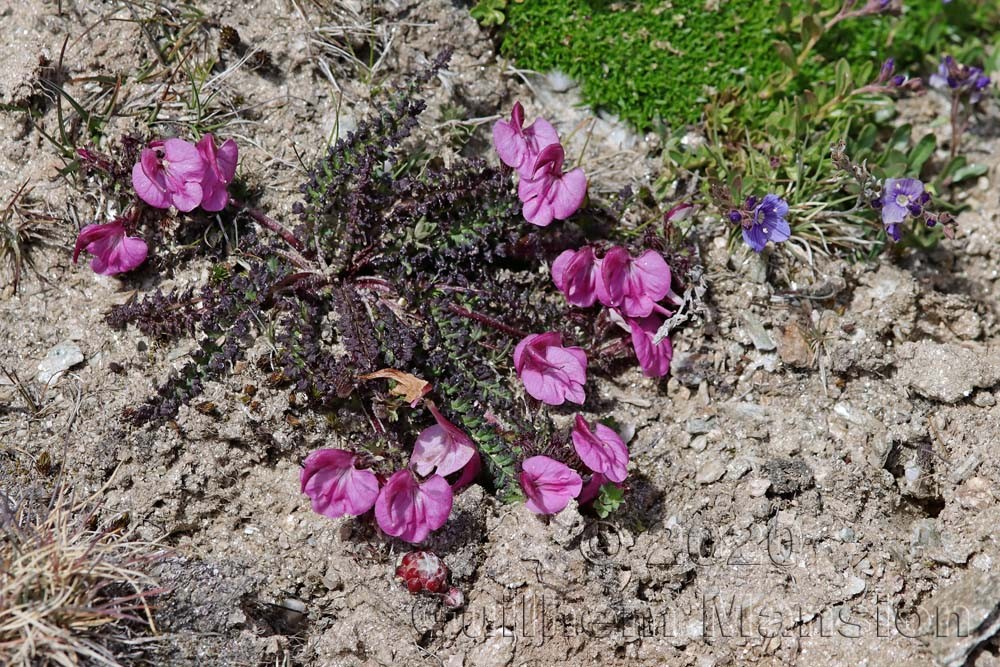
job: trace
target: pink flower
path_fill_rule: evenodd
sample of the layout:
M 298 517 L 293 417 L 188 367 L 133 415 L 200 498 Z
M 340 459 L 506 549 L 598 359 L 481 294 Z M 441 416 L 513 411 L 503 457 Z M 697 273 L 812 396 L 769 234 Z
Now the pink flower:
M 436 474 L 428 478 L 423 483 L 418 483 L 409 469 L 404 469 L 393 474 L 386 483 L 375 502 L 375 514 L 378 525 L 387 534 L 412 543 L 422 542 L 431 531 L 438 529 L 447 521 L 452 505 L 453 493 L 451 488 L 443 477 Z
M 540 514 L 555 514 L 565 508 L 569 501 L 580 493 L 582 486 L 581 476 L 564 464 L 545 456 L 534 456 L 523 461 L 520 482 L 521 487 L 527 497 L 526 506 L 530 511 Z
M 622 482 L 626 478 L 629 453 L 625 444 L 614 430 L 598 422 L 593 432 L 583 417 L 577 413 L 571 436 L 576 451 L 585 465 L 596 473 L 600 473 L 613 482 Z
M 85 226 L 79 233 L 74 249 L 73 258 L 75 264 L 82 249 L 94 256 L 90 263 L 91 268 L 98 274 L 109 275 L 130 271 L 144 262 L 147 256 L 148 249 L 145 241 L 139 238 L 126 236 L 125 225 L 119 220 L 104 224 L 93 224 Z
M 598 297 L 598 291 L 605 291 L 603 285 L 598 285 L 602 281 L 600 260 L 596 260 L 593 249 L 589 246 L 585 246 L 577 250 L 567 250 L 560 254 L 553 263 L 551 270 L 554 282 L 563 293 L 570 304 L 582 307 L 588 307 L 594 304 Z
M 552 405 L 560 405 L 568 400 L 581 405 L 585 399 L 584 385 L 586 381 L 586 371 L 587 359 L 584 350 L 578 347 L 562 347 L 561 336 L 557 331 L 528 335 L 515 347 L 514 358 L 515 368 L 528 394 L 545 403 Z
M 595 472 L 591 476 L 587 483 L 583 485 L 583 487 L 577 499 L 579 505 L 583 505 L 593 500 L 599 495 L 600 489 L 608 481 L 606 477 L 600 473 Z
M 510 121 L 500 120 L 493 126 L 493 140 L 501 161 L 518 171 L 522 177 L 530 175 L 539 151 L 547 145 L 560 143 L 558 134 L 551 124 L 543 118 L 538 118 L 529 127 L 522 129 L 524 113 L 520 102 L 515 102 Z
M 213 135 L 209 133 L 203 136 L 196 146 L 199 154 L 204 164 L 204 176 L 201 182 L 203 193 L 200 204 L 202 209 L 212 212 L 224 209 L 229 199 L 227 188 L 234 178 L 238 159 L 238 147 L 233 139 L 229 139 L 216 149 Z
M 453 493 L 457 492 L 469 485 L 476 479 L 482 467 L 481 460 L 479 453 L 475 451 L 472 457 L 465 465 L 455 481 L 451 485 Z
M 614 247 L 604 257 L 601 264 L 602 283 L 603 290 L 597 294 L 603 305 L 618 307 L 626 317 L 647 317 L 656 309 L 661 311 L 656 302 L 671 294 L 671 270 L 660 253 L 649 249 L 637 258 L 632 258 L 624 247 Z
M 133 166 L 132 177 L 133 186 L 140 198 L 151 206 L 158 208 L 168 208 L 172 205 L 180 211 L 191 211 L 201 203 L 203 195 L 202 182 L 205 172 L 204 162 L 198 149 L 191 143 L 175 138 L 153 141 L 140 154 L 140 161 Z
M 356 454 L 340 449 L 321 449 L 313 452 L 305 459 L 300 476 L 301 492 L 311 497 L 313 511 L 331 518 L 336 518 L 346 515 L 356 516 L 365 513 L 374 505 L 379 492 L 379 484 L 376 476 L 370 469 L 360 470 L 355 468 Z
M 653 344 L 654 336 L 663 322 L 662 318 L 655 315 L 642 318 L 627 318 L 635 353 L 646 377 L 662 377 L 669 373 L 672 356 L 672 345 L 670 339 L 666 337 L 662 339 L 658 345 Z
M 673 207 L 666 213 L 664 215 L 664 221 L 670 224 L 686 220 L 693 214 L 695 209 L 693 204 L 686 202 L 681 202 Z
M 563 220 L 571 216 L 582 204 L 586 196 L 587 188 L 587 181 L 582 169 L 578 168 L 563 174 L 564 150 L 560 144 L 555 143 L 540 149 L 529 176 L 523 174 L 518 186 L 518 195 L 523 204 L 522 212 L 527 221 L 538 226 L 547 226 L 555 219 Z
M 428 402 L 428 406 L 437 423 L 423 430 L 417 437 L 409 464 L 423 477 L 434 471 L 442 477 L 462 469 L 472 458 L 475 453 L 475 448 L 471 439 L 443 416 L 432 402 Z

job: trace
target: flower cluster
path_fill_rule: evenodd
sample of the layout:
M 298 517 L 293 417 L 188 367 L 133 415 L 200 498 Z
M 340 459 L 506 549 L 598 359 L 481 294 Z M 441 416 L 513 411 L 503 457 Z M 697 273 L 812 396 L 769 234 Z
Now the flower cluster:
M 645 375 L 653 378 L 668 374 L 672 355 L 672 347 L 668 338 L 654 343 L 655 335 L 669 312 L 660 302 L 665 300 L 677 302 L 678 298 L 671 289 L 671 271 L 662 255 L 654 250 L 647 250 L 637 257 L 633 257 L 626 248 L 619 246 L 612 247 L 599 259 L 593 247 L 585 246 L 576 250 L 566 250 L 555 259 L 551 270 L 554 283 L 571 305 L 587 308 L 599 302 L 608 309 L 612 320 L 630 334 L 634 350 Z
M 310 497 L 314 511 L 331 518 L 363 515 L 374 507 L 374 516 L 380 528 L 387 534 L 412 543 L 420 542 L 446 522 L 451 510 L 454 492 L 470 483 L 480 471 L 480 459 L 472 440 L 439 412 L 432 402 L 428 401 L 428 406 L 437 424 L 423 430 L 416 439 L 408 466 L 386 477 L 365 466 L 361 456 L 343 449 L 323 449 L 315 451 L 306 458 L 300 475 L 301 491 Z M 450 483 L 444 477 L 458 472 L 456 481 Z
M 867 92 L 890 93 L 902 91 L 913 92 L 920 92 L 923 88 L 922 81 L 919 77 L 911 78 L 903 74 L 896 74 L 894 58 L 889 57 L 882 64 L 878 74 L 872 83 L 857 90 L 856 93 Z
M 776 194 L 767 194 L 761 200 L 754 196 L 747 197 L 742 208 L 731 210 L 728 215 L 729 221 L 734 224 L 741 224 L 743 240 L 755 252 L 761 252 L 769 241 L 776 243 L 786 241 L 791 235 L 791 229 L 786 219 L 789 209 L 787 202 Z
M 510 121 L 500 120 L 493 126 L 493 140 L 501 161 L 515 170 L 519 176 L 518 195 L 523 205 L 522 212 L 527 221 L 541 227 L 549 226 L 554 219 L 565 220 L 575 213 L 583 203 L 587 192 L 587 179 L 582 169 L 578 168 L 563 172 L 565 153 L 557 133 L 551 124 L 541 117 L 527 127 L 523 127 L 524 114 L 521 102 L 515 102 Z
M 949 89 L 960 95 L 967 95 L 970 104 L 977 104 L 982 98 L 983 92 L 991 83 L 990 77 L 984 73 L 982 68 L 960 64 L 951 56 L 945 56 L 939 66 L 937 71 L 929 77 L 929 84 L 934 88 L 943 90 Z
M 602 485 L 609 483 L 620 485 L 626 479 L 629 452 L 621 437 L 612 429 L 599 422 L 593 430 L 582 415 L 576 414 L 571 436 L 576 453 L 590 472 L 590 478 L 585 486 L 580 474 L 564 463 L 547 456 L 534 456 L 524 460 L 520 477 L 520 485 L 526 497 L 526 506 L 530 511 L 540 514 L 555 514 L 565 508 L 571 499 L 576 498 L 581 505 L 596 499 Z
M 899 241 L 902 236 L 902 224 L 908 219 L 922 220 L 927 227 L 934 227 L 941 223 L 947 236 L 953 236 L 954 219 L 948 214 L 932 215 L 927 207 L 932 199 L 921 180 L 914 178 L 887 178 L 882 186 L 882 193 L 872 201 L 873 208 L 881 211 L 881 219 L 887 235 L 895 241 Z
M 845 144 L 843 142 L 833 147 L 832 158 L 835 165 L 840 169 L 850 174 L 858 184 L 859 196 L 858 207 L 866 206 L 880 212 L 881 224 L 889 238 L 896 242 L 902 238 L 905 221 L 910 220 L 922 221 L 929 229 L 940 225 L 945 236 L 951 238 L 955 235 L 956 220 L 946 212 L 934 214 L 930 208 L 931 196 L 926 190 L 923 182 L 915 178 L 887 178 L 883 181 L 872 174 L 865 165 L 855 163 L 845 154 Z
M 206 211 L 214 212 L 222 210 L 229 201 L 228 187 L 234 178 L 238 159 L 238 149 L 234 140 L 230 139 L 217 147 L 212 134 L 205 134 L 197 145 L 175 138 L 154 141 L 141 151 L 139 160 L 132 169 L 132 183 L 138 198 L 153 207 L 166 209 L 173 205 L 179 211 L 188 212 L 199 206 Z M 146 240 L 128 235 L 135 227 L 140 211 L 134 206 L 131 211 L 109 223 L 88 225 L 80 231 L 74 248 L 73 261 L 76 262 L 82 249 L 93 256 L 90 266 L 97 274 L 110 275 L 127 272 L 141 265 L 147 257 L 148 249 Z

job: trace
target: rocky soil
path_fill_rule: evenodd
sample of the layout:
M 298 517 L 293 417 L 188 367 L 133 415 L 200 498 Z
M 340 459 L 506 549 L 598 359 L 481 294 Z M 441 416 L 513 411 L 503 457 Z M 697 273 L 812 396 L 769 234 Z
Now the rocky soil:
M 188 344 L 165 350 L 134 331 L 111 331 L 102 320 L 107 308 L 145 290 L 193 284 L 208 271 L 206 259 L 162 274 L 149 270 L 125 280 L 100 277 L 69 260 L 77 226 L 108 215 L 105 204 L 68 186 L 58 154 L 23 112 L 0 112 L 0 200 L 28 181 L 38 204 L 64 220 L 57 245 L 38 254 L 39 272 L 0 299 L 0 358 L 37 396 L 42 410 L 35 415 L 9 380 L 0 381 L 0 491 L 12 499 L 44 494 L 50 483 L 37 464 L 45 452 L 79 495 L 101 491 L 107 519 L 126 514 L 138 535 L 170 547 L 156 574 L 173 592 L 161 599 L 156 621 L 164 637 L 154 662 L 164 665 L 698 665 L 1000 665 L 1000 526 L 998 261 L 1000 257 L 1000 126 L 993 115 L 972 128 L 970 159 L 991 169 L 968 193 L 958 238 L 924 254 L 903 253 L 860 265 L 822 259 L 809 269 L 789 267 L 781 254 L 731 257 L 706 220 L 700 242 L 709 288 L 704 320 L 676 334 L 673 375 L 660 383 L 630 371 L 595 384 L 594 416 L 613 415 L 631 437 L 630 482 L 625 510 L 602 522 L 570 508 L 549 521 L 495 501 L 475 486 L 458 497 L 449 524 L 426 545 L 446 558 L 467 605 L 451 613 L 432 598 L 411 596 L 392 579 L 394 564 L 405 545 L 385 541 L 363 523 L 318 517 L 298 491 L 299 461 L 316 446 L 335 446 L 337 435 L 322 419 L 293 419 L 287 391 L 267 388 L 252 362 L 206 394 L 215 411 L 187 408 L 168 426 L 135 430 L 120 423 L 121 409 L 145 397 L 192 350 Z M 199 0 L 201 49 L 217 49 L 220 25 L 234 26 L 249 50 L 207 80 L 227 129 L 244 147 L 240 171 L 263 188 L 262 206 L 276 217 L 289 216 L 306 163 L 331 136 L 344 133 L 370 108 L 372 86 L 425 65 L 443 43 L 457 48 L 450 66 L 436 81 L 422 131 L 444 133 L 467 117 L 476 134 L 466 150 L 486 149 L 489 123 L 518 97 L 529 113 L 552 117 L 600 192 L 651 183 L 658 171 L 655 137 L 635 137 L 613 120 L 580 108 L 570 81 L 521 73 L 502 60 L 464 8 L 443 0 L 386 0 L 372 13 L 347 1 L 326 15 L 304 0 Z M 105 100 L 109 88 L 94 77 L 128 76 L 121 113 L 109 121 L 109 136 L 128 130 L 158 100 L 157 124 L 184 121 L 188 113 L 168 74 L 135 83 L 135 67 L 156 60 L 145 23 L 153 4 L 87 1 L 57 2 L 0 3 L 0 104 L 33 106 L 38 129 L 58 131 L 57 104 L 36 97 L 42 79 L 57 77 L 77 99 Z M 905 106 L 903 113 L 926 132 L 941 111 L 931 96 Z M 330 55 L 331 44 L 351 47 L 366 66 L 352 68 Z M 249 67 L 256 49 L 270 54 L 267 71 Z M 161 3 L 174 21 L 187 20 L 179 3 Z M 239 400 L 245 385 L 258 387 L 252 401 Z

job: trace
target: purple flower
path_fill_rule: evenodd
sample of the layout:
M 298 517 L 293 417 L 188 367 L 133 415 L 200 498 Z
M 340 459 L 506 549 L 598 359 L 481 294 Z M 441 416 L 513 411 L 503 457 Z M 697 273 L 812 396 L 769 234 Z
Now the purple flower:
M 919 179 L 910 178 L 896 179 L 890 178 L 885 181 L 883 188 L 883 193 L 879 201 L 881 212 L 882 220 L 887 232 L 893 239 L 898 241 L 901 236 L 901 230 L 899 226 L 910 215 L 919 216 L 922 212 L 923 205 L 929 200 L 929 196 L 925 191 L 923 183 Z
M 190 143 L 176 138 L 153 141 L 140 152 L 140 161 L 134 165 L 132 172 L 132 183 L 139 197 L 151 206 L 158 208 L 168 208 L 172 205 L 180 211 L 189 212 L 201 203 L 203 196 L 202 182 L 205 174 L 205 166 L 204 161 L 197 147 Z
M 633 347 L 644 375 L 648 377 L 662 377 L 669 373 L 672 357 L 672 343 L 668 337 L 663 338 L 657 345 L 653 343 L 656 333 L 664 321 L 662 317 L 655 314 L 642 318 L 627 318 L 626 322 L 630 330 Z
M 357 516 L 366 512 L 375 504 L 379 491 L 377 476 L 370 470 L 359 470 L 355 468 L 357 456 L 350 452 L 339 449 L 321 449 L 311 453 L 305 460 L 300 475 L 301 492 L 311 497 L 313 511 L 331 518 L 338 518 L 345 515 Z
M 514 357 L 515 368 L 528 394 L 549 405 L 560 405 L 566 401 L 581 404 L 585 401 L 584 385 L 586 381 L 587 358 L 584 350 L 578 347 L 562 347 L 561 336 L 557 331 L 526 336 L 515 348 Z
M 465 468 L 476 452 L 472 440 L 443 416 L 432 402 L 428 402 L 428 406 L 437 423 L 423 430 L 416 439 L 411 457 L 410 464 L 420 475 L 427 475 L 433 471 L 442 477 Z
M 565 157 L 561 144 L 555 143 L 542 148 L 538 154 L 529 175 L 523 174 L 518 184 L 518 195 L 523 204 L 522 212 L 527 221 L 541 227 L 547 226 L 555 219 L 564 220 L 571 216 L 582 204 L 587 194 L 587 179 L 582 169 L 577 168 L 565 173 L 562 169 Z
M 526 128 L 522 128 L 524 117 L 523 107 L 519 102 L 515 102 L 511 116 L 511 121 L 499 120 L 493 127 L 493 138 L 495 147 L 502 162 L 518 171 L 522 177 L 530 177 L 536 159 L 541 149 L 550 144 L 559 144 L 558 134 L 551 124 L 543 118 L 539 118 Z
M 130 271 L 144 262 L 147 256 L 148 249 L 145 241 L 139 238 L 127 236 L 125 226 L 121 220 L 116 220 L 110 223 L 86 225 L 80 232 L 74 247 L 73 262 L 77 260 L 82 249 L 94 256 L 89 265 L 97 274 L 110 275 Z
M 952 56 L 945 56 L 939 66 L 937 72 L 931 75 L 928 81 L 931 86 L 938 89 L 948 88 L 961 94 L 968 94 L 970 104 L 976 104 L 982 97 L 982 92 L 991 82 L 990 77 L 979 67 L 969 66 L 958 63 Z
M 551 270 L 554 282 L 570 304 L 581 307 L 588 307 L 594 304 L 598 297 L 598 292 L 603 289 L 601 271 L 601 262 L 595 256 L 593 249 L 589 246 L 585 246 L 577 250 L 567 250 L 560 254 L 553 263 Z
M 621 437 L 612 429 L 599 422 L 593 431 L 582 416 L 577 413 L 571 437 L 576 451 L 585 465 L 594 472 L 601 474 L 613 482 L 622 482 L 626 478 L 629 452 Z
M 571 499 L 579 495 L 582 488 L 581 476 L 564 464 L 545 456 L 534 456 L 523 461 L 519 484 L 527 497 L 526 506 L 530 511 L 540 514 L 555 514 L 564 509 Z
M 671 287 L 671 271 L 663 257 L 658 251 L 648 250 L 637 258 L 633 258 L 625 248 L 617 246 L 609 250 L 601 262 L 601 280 L 597 285 L 597 296 L 604 305 L 619 308 L 624 315 L 631 317 L 644 317 L 661 308 L 655 303 L 672 294 Z
M 196 146 L 204 164 L 204 175 L 201 182 L 203 193 L 200 205 L 205 211 L 214 212 L 224 209 L 229 199 L 227 188 L 234 178 L 238 160 L 238 147 L 233 139 L 229 139 L 217 148 L 212 134 L 208 133 L 204 135 Z
M 740 217 L 743 226 L 742 233 L 745 243 L 756 252 L 761 252 L 769 241 L 777 243 L 787 240 L 791 234 L 789 223 L 784 219 L 789 210 L 788 204 L 779 196 L 772 194 L 767 194 L 758 204 L 755 197 L 749 197 L 745 205 L 745 211 Z
M 386 483 L 375 502 L 375 517 L 380 528 L 387 534 L 411 543 L 417 543 L 423 541 L 429 533 L 441 527 L 447 520 L 451 510 L 453 501 L 453 493 L 451 488 L 443 477 L 435 474 L 419 484 L 409 469 L 404 469 L 393 474 Z

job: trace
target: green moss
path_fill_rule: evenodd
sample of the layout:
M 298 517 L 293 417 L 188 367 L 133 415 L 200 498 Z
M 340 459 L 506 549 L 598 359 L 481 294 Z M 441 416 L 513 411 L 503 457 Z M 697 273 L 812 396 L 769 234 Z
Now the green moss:
M 638 128 L 646 130 L 661 123 L 672 126 L 698 121 L 705 103 L 718 90 L 740 85 L 751 78 L 758 82 L 784 68 L 774 51 L 773 41 L 785 39 L 786 26 L 776 17 L 778 3 L 755 0 L 645 0 L 612 3 L 605 0 L 533 0 L 510 4 L 502 45 L 503 54 L 514 58 L 519 66 L 541 71 L 560 70 L 580 82 L 584 99 L 595 107 L 611 111 Z M 903 17 L 872 17 L 843 23 L 822 39 L 818 50 L 829 62 L 808 73 L 813 77 L 833 78 L 833 62 L 838 58 L 880 60 L 891 55 L 903 66 L 918 65 L 926 52 L 936 55 L 951 46 L 965 45 L 967 36 L 984 32 L 988 24 L 985 5 L 968 0 L 942 5 L 941 0 L 907 0 Z M 797 0 L 790 2 L 793 14 L 799 14 L 811 3 Z M 796 86 L 808 85 L 808 81 L 801 77 Z M 841 3 L 825 1 L 824 8 Z

